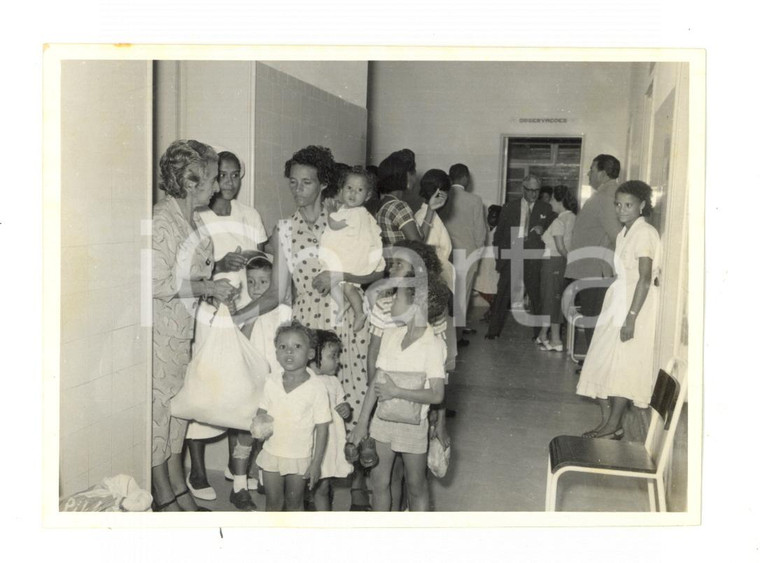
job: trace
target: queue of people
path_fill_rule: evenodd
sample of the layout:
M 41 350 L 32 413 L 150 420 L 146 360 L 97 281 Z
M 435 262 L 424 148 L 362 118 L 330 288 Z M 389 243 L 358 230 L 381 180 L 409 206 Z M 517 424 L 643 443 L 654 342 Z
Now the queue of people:
M 153 246 L 154 329 L 153 334 L 153 494 L 155 511 L 200 511 L 194 499 L 213 500 L 218 496 L 205 474 L 205 441 L 227 433 L 230 457 L 225 475 L 232 483 L 230 502 L 240 511 L 258 510 L 250 491 L 264 492 L 267 510 L 332 510 L 333 487 L 349 483 L 352 511 L 429 510 L 427 455 L 432 439 L 449 448 L 445 395 L 457 355 L 467 343 L 467 310 L 473 288 L 489 299 L 487 340 L 498 339 L 509 315 L 534 327 L 533 339 L 545 353 L 563 351 L 561 332 L 566 292 L 577 292 L 582 315 L 599 326 L 596 336 L 587 330 L 591 345 L 579 379 L 578 394 L 602 400 L 602 421 L 585 436 L 622 439 L 621 419 L 628 405 L 643 406 L 651 391 L 651 365 L 660 253 L 658 233 L 643 218 L 651 209 L 651 188 L 638 180 L 617 186 L 614 156 L 598 155 L 588 175 L 595 192 L 581 210 L 572 191 L 564 185 L 542 190 L 540 177 L 525 177 L 522 198 L 486 210 L 481 199 L 467 190 L 471 177 L 465 164 L 454 164 L 448 172 L 433 168 L 418 178 L 414 153 L 409 148 L 394 152 L 374 168 L 336 163 L 329 148 L 311 145 L 295 152 L 283 168 L 297 211 L 277 223 L 268 238 L 258 212 L 236 201 L 246 166 L 238 156 L 196 141 L 182 140 L 170 144 L 160 161 L 160 186 L 167 196 L 154 207 Z M 249 429 L 230 429 L 172 417 L 169 403 L 182 387 L 189 363 L 203 345 L 220 307 L 225 307 L 266 366 L 266 379 Z M 419 180 L 421 206 L 414 212 L 405 195 Z M 186 444 L 191 456 L 190 472 L 185 474 L 181 455 Z M 483 259 L 483 248 L 492 241 L 493 261 Z M 478 286 L 477 271 L 489 268 Z M 518 314 L 515 302 L 527 304 Z

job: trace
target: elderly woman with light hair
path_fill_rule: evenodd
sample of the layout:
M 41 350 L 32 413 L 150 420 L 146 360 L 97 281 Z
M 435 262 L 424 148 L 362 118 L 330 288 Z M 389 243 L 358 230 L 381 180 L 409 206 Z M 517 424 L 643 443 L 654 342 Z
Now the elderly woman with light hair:
M 231 304 L 239 291 L 225 279 L 211 281 L 214 264 L 212 243 L 197 211 L 207 207 L 213 194 L 218 191 L 218 155 L 209 145 L 193 140 L 179 140 L 172 143 L 160 159 L 160 189 L 166 192 L 166 197 L 154 206 L 152 231 L 153 339 L 152 440 L 152 488 L 155 511 L 194 511 L 199 510 L 186 486 L 181 456 L 188 421 L 171 417 L 169 403 L 182 387 L 190 358 L 196 312 L 200 298 L 211 298 Z

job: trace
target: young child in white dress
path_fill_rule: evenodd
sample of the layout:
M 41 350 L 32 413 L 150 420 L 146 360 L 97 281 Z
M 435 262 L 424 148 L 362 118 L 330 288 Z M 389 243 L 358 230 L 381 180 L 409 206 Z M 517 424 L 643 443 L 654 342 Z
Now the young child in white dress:
M 344 420 L 349 418 L 351 414 L 351 409 L 345 398 L 345 393 L 337 375 L 342 344 L 338 336 L 334 332 L 325 330 L 316 330 L 317 341 L 315 357 L 310 365 L 327 390 L 332 416 L 332 420 L 328 428 L 328 439 L 324 457 L 321 468 L 321 478 L 314 492 L 313 499 L 316 510 L 321 511 L 332 511 L 331 493 L 337 479 L 344 478 L 353 472 L 353 465 L 346 460 L 344 453 L 344 449 L 346 441 L 346 432 Z
M 314 489 L 321 477 L 321 468 L 327 442 L 329 424 L 332 420 L 327 390 L 307 364 L 316 356 L 314 331 L 294 321 L 278 328 L 275 339 L 277 359 L 283 371 L 278 375 L 273 375 L 266 381 L 261 402 L 252 426 L 252 434 L 257 434 L 256 421 L 267 415 L 271 417 L 272 433 L 266 438 L 261 452 L 255 462 L 262 469 L 267 511 L 304 511 L 304 493 L 307 482 L 310 489 Z
M 324 205 L 329 212 L 328 225 L 320 240 L 319 257 L 322 270 L 346 273 L 356 276 L 363 276 L 382 271 L 386 267 L 382 254 L 383 248 L 380 229 L 376 221 L 362 204 L 371 196 L 374 185 L 374 178 L 362 166 L 355 166 L 348 170 L 340 181 L 337 200 L 326 199 Z M 333 298 L 340 302 L 345 298 L 354 314 L 354 327 L 357 332 L 363 328 L 367 317 L 364 307 L 364 300 L 357 284 L 342 282 L 334 289 L 340 294 L 333 294 Z

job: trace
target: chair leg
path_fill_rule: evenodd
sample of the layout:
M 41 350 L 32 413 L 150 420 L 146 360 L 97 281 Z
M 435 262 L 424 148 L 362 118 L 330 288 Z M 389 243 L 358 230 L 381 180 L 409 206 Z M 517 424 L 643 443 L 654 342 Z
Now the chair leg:
M 657 510 L 655 494 L 655 481 L 651 479 L 647 479 L 648 495 L 649 498 L 650 512 L 656 512 Z
M 657 480 L 658 504 L 658 508 L 659 512 L 667 512 L 666 497 L 666 492 L 663 478 L 659 477 Z
M 556 510 L 556 496 L 557 482 L 554 475 L 551 470 L 551 459 L 549 459 L 548 464 L 545 503 L 545 511 L 552 512 Z

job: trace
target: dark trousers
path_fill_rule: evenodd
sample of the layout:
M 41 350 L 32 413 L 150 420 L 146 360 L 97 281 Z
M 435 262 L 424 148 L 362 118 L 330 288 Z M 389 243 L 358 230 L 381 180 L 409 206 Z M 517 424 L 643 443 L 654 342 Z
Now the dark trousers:
M 598 317 L 601 312 L 604 299 L 607 290 L 609 286 L 604 287 L 593 287 L 584 289 L 578 292 L 576 297 L 579 308 L 579 312 L 588 319 L 592 317 Z M 596 324 L 595 319 L 594 322 L 584 328 L 584 332 L 587 344 L 590 347 Z M 584 320 L 584 323 L 588 323 L 590 320 Z
M 496 297 L 491 306 L 491 314 L 489 324 L 488 335 L 500 336 L 510 310 L 512 301 L 511 290 L 511 263 L 507 261 L 499 277 Z M 524 261 L 524 285 L 530 301 L 530 312 L 535 315 L 540 314 L 541 300 L 541 289 L 540 280 L 542 259 Z M 540 326 L 535 326 L 534 331 L 534 336 L 540 332 Z

